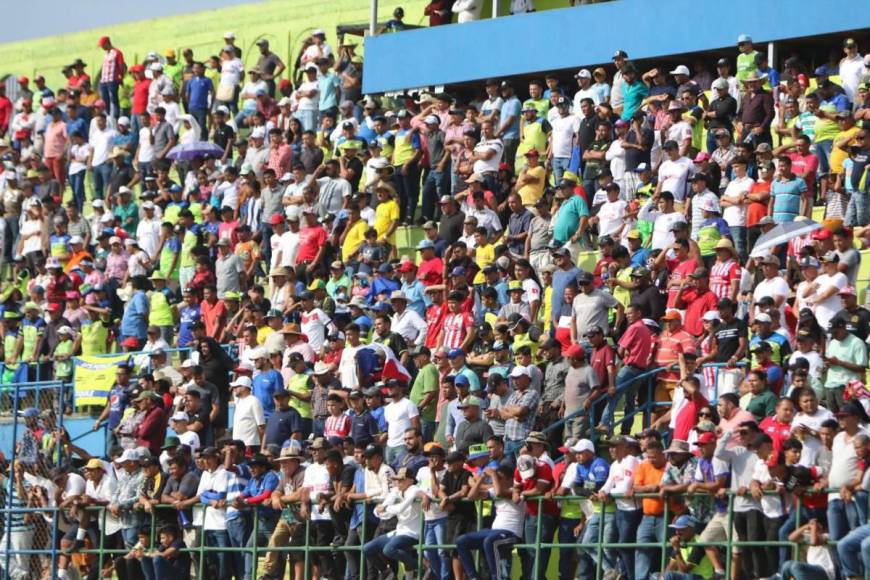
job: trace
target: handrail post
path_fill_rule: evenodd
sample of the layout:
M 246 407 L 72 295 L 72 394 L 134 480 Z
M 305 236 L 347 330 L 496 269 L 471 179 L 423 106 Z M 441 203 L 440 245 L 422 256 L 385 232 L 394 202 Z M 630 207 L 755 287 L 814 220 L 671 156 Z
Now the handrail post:
M 802 502 L 800 497 L 798 497 L 797 505 L 795 509 L 795 530 L 801 526 L 801 514 Z M 799 542 L 793 542 L 792 554 L 794 559 L 797 560 L 799 559 Z
M 253 548 L 251 576 L 253 578 L 257 578 L 258 556 L 258 543 L 259 539 L 258 537 L 259 513 L 258 506 L 254 505 L 253 509 L 254 515 L 254 520 L 252 536 L 254 540 Z
M 100 515 L 101 521 L 99 546 L 98 561 L 98 571 L 99 569 L 101 574 L 104 562 L 104 554 L 105 546 L 104 542 L 105 538 L 106 522 L 106 513 L 107 509 L 105 505 L 100 508 Z M 102 477 L 106 477 L 105 473 Z
M 366 578 L 366 559 L 363 552 L 363 548 L 366 543 L 367 533 L 368 507 L 367 500 L 363 499 L 364 500 L 359 500 L 362 504 L 363 512 L 363 516 L 361 524 L 361 535 L 358 548 L 359 552 L 359 575 L 360 579 Z
M 604 554 L 604 548 L 603 544 L 604 540 L 604 534 L 606 511 L 605 513 L 606 504 L 606 500 L 600 503 L 601 507 L 599 518 L 599 521 L 597 554 L 596 575 L 596 580 L 600 580 L 602 573 Z
M 309 580 L 310 576 L 310 530 L 310 526 L 311 518 L 309 509 L 309 515 L 305 522 L 305 528 L 304 561 L 304 580 Z
M 733 539 L 733 511 L 734 497 L 733 493 L 729 493 L 728 496 L 727 524 L 726 537 L 726 555 L 725 578 L 731 578 L 732 556 L 734 540 Z
M 669 502 L 668 497 L 666 494 L 663 498 L 664 505 L 664 509 L 662 517 L 662 541 L 661 539 L 662 547 L 660 557 L 660 564 L 659 573 L 661 574 L 666 567 L 667 557 L 667 547 L 669 543 L 667 535 L 667 524 L 669 513 Z
M 6 501 L 9 505 L 9 510 L 6 515 L 5 529 L 6 540 L 4 549 L 5 551 L 5 561 L 4 570 L 8 572 L 10 568 L 11 552 L 11 544 L 12 512 L 11 499 L 14 491 L 17 495 L 17 490 L 12 489 L 15 484 L 15 454 L 13 450 L 13 461 L 10 461 L 8 480 L 9 491 L 7 495 Z M 20 384 L 15 384 L 14 391 L 12 421 L 12 442 L 17 441 L 17 435 L 19 403 L 18 399 L 20 392 Z M 57 555 L 57 549 L 53 544 L 52 551 L 52 566 L 54 569 Z M 55 516 L 54 522 L 55 528 L 57 524 L 57 520 Z
M 199 555 L 199 565 L 198 574 L 200 578 L 202 577 L 204 568 L 205 547 L 206 543 L 205 538 L 205 520 L 206 518 L 205 513 L 207 509 L 203 504 L 197 504 L 193 506 L 192 514 L 194 522 L 196 519 L 196 512 L 199 507 L 203 506 L 201 510 L 202 524 L 200 527 L 200 542 L 198 547 Z
M 541 529 L 543 505 L 543 497 L 539 496 L 536 498 L 537 504 L 536 528 L 535 537 L 536 535 L 535 544 L 535 556 L 533 574 L 533 580 L 539 580 L 539 571 L 541 563 Z
M 423 560 L 424 546 L 426 545 L 425 536 L 426 525 L 425 514 L 421 511 L 421 523 L 417 549 L 417 567 L 415 575 L 415 578 L 420 579 L 421 577 L 420 573 L 423 568 Z M 415 499 L 414 502 L 420 501 L 422 504 L 422 500 Z

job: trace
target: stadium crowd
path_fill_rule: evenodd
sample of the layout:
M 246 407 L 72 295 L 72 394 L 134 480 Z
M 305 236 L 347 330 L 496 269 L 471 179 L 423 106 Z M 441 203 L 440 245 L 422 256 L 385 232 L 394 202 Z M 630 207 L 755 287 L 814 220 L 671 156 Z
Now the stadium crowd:
M 811 71 L 799 57 L 785 58 L 781 72 L 741 34 L 736 55 L 714 63 L 642 70 L 619 49 L 611 66 L 579 70 L 571 88 L 554 75 L 522 85 L 492 78 L 475 95 L 428 94 L 390 98 L 361 94 L 362 60 L 348 42 L 334 50 L 319 29 L 306 41 L 291 74 L 262 39 L 255 67 L 245 68 L 231 31 L 219 55 L 200 60 L 192 50 L 156 52 L 130 66 L 108 36 L 98 40 L 106 58 L 94 67 L 78 59 L 66 68 L 63 87 L 21 77 L 15 103 L 0 90 L 3 397 L 22 381 L 73 380 L 75 357 L 130 352 L 92 426 L 106 433 L 106 456 L 80 448 L 58 424 L 75 403 L 47 393 L 20 397 L 21 433 L 4 487 L 7 509 L 2 541 L 8 578 L 37 576 L 48 561 L 27 551 L 59 547 L 57 578 L 221 578 L 360 578 L 392 578 L 399 574 L 454 580 L 508 577 L 513 544 L 579 544 L 583 547 L 518 548 L 523 578 L 545 578 L 554 549 L 560 578 L 725 578 L 727 555 L 722 547 L 692 543 L 782 541 L 778 547 L 740 546 L 731 553 L 731 578 L 862 578 L 870 568 L 870 417 L 866 370 L 870 312 L 858 303 L 861 248 L 870 243 L 867 181 L 870 61 L 849 38 L 838 55 Z M 426 234 L 413 248 L 401 246 L 413 223 Z M 611 544 L 646 544 L 642 547 L 596 549 L 599 537 Z M 252 546 L 276 548 L 258 565 Z M 817 203 L 826 206 L 823 224 L 809 220 Z M 597 253 L 593 269 L 577 267 L 589 252 Z M 666 555 L 648 545 L 669 540 Z M 305 542 L 322 548 L 306 558 Z

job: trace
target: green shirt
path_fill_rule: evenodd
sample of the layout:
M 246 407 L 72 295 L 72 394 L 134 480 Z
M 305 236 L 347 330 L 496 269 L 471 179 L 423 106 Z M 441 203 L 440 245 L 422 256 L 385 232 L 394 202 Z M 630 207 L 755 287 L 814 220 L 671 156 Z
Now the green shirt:
M 135 79 L 130 75 L 125 75 L 119 89 L 119 104 L 121 109 L 130 109 L 132 106 L 132 96 L 135 83 Z
M 125 206 L 116 205 L 113 211 L 113 213 L 120 223 L 122 228 L 131 236 L 135 236 L 136 234 L 139 218 L 139 210 L 136 204 L 131 202 Z M 128 224 L 127 220 L 131 218 L 133 219 Z
M 410 394 L 411 401 L 418 407 L 427 394 L 438 391 L 439 387 L 439 373 L 436 366 L 431 362 L 419 370 L 414 382 Z M 434 422 L 436 418 L 436 414 L 438 397 L 436 396 L 426 408 L 419 413 L 422 421 Z
M 172 249 L 171 239 L 163 244 L 159 258 L 159 265 L 160 271 L 166 275 L 168 279 L 177 281 L 179 278 L 180 259 L 175 261 L 175 266 L 172 267 L 177 252 Z
M 338 280 L 331 278 L 327 281 L 326 286 L 327 293 L 332 297 L 335 298 L 338 287 L 344 287 L 348 293 L 352 287 L 352 283 L 349 277 L 344 273 Z
M 182 244 L 181 253 L 181 267 L 195 267 L 195 259 L 193 254 L 193 250 L 196 246 L 197 240 L 196 235 L 192 232 L 188 230 L 185 233 Z
M 288 382 L 287 390 L 291 392 L 305 394 L 311 394 L 311 390 L 309 387 L 310 376 L 303 374 L 296 374 Z M 292 396 L 289 402 L 290 407 L 295 409 L 303 419 L 312 419 L 312 409 L 310 401 L 304 401 Z
M 835 358 L 866 367 L 868 362 L 866 345 L 859 338 L 849 333 L 843 340 L 829 340 L 826 351 L 826 357 Z M 831 389 L 844 387 L 848 381 L 855 379 L 864 381 L 864 372 L 857 373 L 838 365 L 829 365 L 825 382 L 825 388 Z
M 700 561 L 689 570 L 689 574 L 693 576 L 698 576 L 704 580 L 708 580 L 712 578 L 714 574 L 714 569 L 708 557 L 705 554 Z M 681 545 L 680 550 L 681 555 L 684 562 L 690 563 L 689 559 L 693 548 L 691 547 Z M 697 536 L 692 539 L 692 543 L 700 541 Z
M 737 65 L 735 77 L 741 82 L 752 72 L 757 71 L 757 66 L 755 59 L 758 52 L 754 50 L 749 53 L 740 53 L 737 58 Z
M 149 316 L 149 324 L 156 326 L 174 326 L 174 320 L 171 308 L 167 296 L 170 290 L 166 289 L 163 291 L 156 291 L 149 292 L 150 309 Z
M 183 65 L 181 63 L 175 62 L 177 63 L 172 65 L 168 64 L 163 64 L 163 73 L 173 80 L 172 81 L 175 85 L 176 89 L 181 86 Z
M 73 363 L 71 359 L 61 361 L 57 361 L 54 363 L 55 377 L 59 379 L 65 379 L 72 376 Z M 56 345 L 54 353 L 55 355 L 68 355 L 72 353 L 74 344 L 74 340 L 63 340 Z
M 749 394 L 749 400 L 744 404 L 741 399 L 741 407 L 755 416 L 758 421 L 761 421 L 764 417 L 771 416 L 774 414 L 778 398 L 770 389 L 766 389 L 757 395 Z
M 80 331 L 82 337 L 81 341 L 82 355 L 84 356 L 102 354 L 108 353 L 107 346 L 108 330 L 105 325 L 101 320 L 93 321 L 88 324 L 87 321 L 83 321 Z

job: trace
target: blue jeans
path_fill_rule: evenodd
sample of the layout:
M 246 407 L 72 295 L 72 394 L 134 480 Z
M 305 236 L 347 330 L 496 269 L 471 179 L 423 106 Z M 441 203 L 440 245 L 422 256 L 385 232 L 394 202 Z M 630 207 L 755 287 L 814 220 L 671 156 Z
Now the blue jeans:
M 271 516 L 259 515 L 258 518 L 256 534 L 252 532 L 246 543 L 246 547 L 250 549 L 244 553 L 245 574 L 244 576 L 245 580 L 250 579 L 254 577 L 253 571 L 254 563 L 253 552 L 252 548 L 255 546 L 266 546 L 276 526 L 278 515 L 276 514 Z
M 662 577 L 662 580 L 702 580 L 702 577 L 697 575 L 687 573 L 677 572 L 668 572 Z
M 207 140 L 208 136 L 208 126 L 207 128 L 208 111 L 207 109 L 191 108 L 190 113 L 198 123 L 200 127 L 200 140 Z
M 655 542 L 662 543 L 664 535 L 664 519 L 660 516 L 643 515 L 637 534 L 637 543 L 650 543 Z M 660 562 L 660 550 L 656 548 L 638 548 L 636 551 L 635 568 L 635 578 L 640 579 L 649 577 L 650 572 L 659 570 Z
M 868 193 L 860 191 L 856 191 L 851 194 L 847 207 L 844 223 L 847 227 L 864 226 L 870 223 L 870 203 L 868 203 Z
M 316 131 L 317 127 L 317 110 L 297 110 L 294 115 L 300 122 L 302 124 L 303 130 L 307 130 Z
M 451 576 L 451 559 L 448 550 L 439 548 L 437 549 L 426 549 L 426 557 L 429 562 L 433 575 L 436 580 L 448 580 Z M 447 517 L 436 520 L 427 521 L 425 525 L 425 544 L 430 545 L 444 545 L 445 539 Z
M 815 580 L 828 580 L 828 575 L 822 567 L 815 565 L 791 560 L 784 561 L 780 569 L 780 574 L 783 580 Z
M 229 537 L 226 530 L 205 530 L 205 545 L 211 547 L 217 547 L 224 548 L 229 547 Z M 228 562 L 229 552 L 219 551 L 207 553 L 207 558 L 212 558 L 216 559 L 218 574 L 218 578 L 225 578 L 228 574 Z
M 119 82 L 99 82 L 99 90 L 102 101 L 103 100 L 110 115 L 116 119 L 120 116 L 119 93 Z
M 387 446 L 385 449 L 385 455 L 384 459 L 388 465 L 393 465 L 398 459 L 401 456 L 402 452 L 405 448 L 404 446 L 394 446 L 396 447 Z
M 870 572 L 870 525 L 864 525 L 853 530 L 836 544 L 843 576 L 862 576 L 862 568 Z
M 570 162 L 570 157 L 552 157 L 551 164 L 554 176 L 555 182 L 558 185 L 562 178 L 563 173 L 568 170 Z
M 640 509 L 632 510 L 623 510 L 617 509 L 615 519 L 618 537 L 618 543 L 622 544 L 635 542 L 637 532 L 642 516 L 642 512 Z M 629 577 L 634 570 L 635 564 L 635 550 L 632 548 L 618 550 L 623 575 Z
M 583 531 L 581 544 L 597 544 L 600 534 L 603 542 L 609 544 L 616 543 L 618 536 L 616 512 L 605 512 L 603 533 L 599 531 L 601 515 L 597 510 L 589 519 Z M 597 560 L 598 553 L 597 548 L 585 548 L 581 551 L 593 562 L 596 567 L 600 566 L 603 571 L 610 571 L 616 567 L 615 555 L 610 549 L 603 552 L 603 563 L 599 564 Z M 587 577 L 592 575 L 592 570 L 588 570 L 586 575 L 581 573 L 581 577 Z M 585 557 L 581 564 L 581 570 L 585 569 Z M 560 536 L 560 543 L 563 541 Z
M 731 226 L 730 229 L 736 251 L 741 260 L 745 262 L 748 254 L 747 241 L 747 228 L 744 226 Z
M 401 173 L 403 166 L 399 165 L 394 166 L 394 182 L 396 187 L 400 209 L 400 220 L 413 220 L 420 194 L 420 172 L 418 162 L 410 163 L 406 174 Z
M 515 462 L 518 452 L 522 448 L 524 444 L 524 440 L 511 440 L 505 439 L 504 444 L 505 449 L 504 450 L 505 457 L 509 458 Z
M 637 393 L 640 385 L 644 381 L 633 380 L 638 376 L 645 372 L 645 370 L 626 365 L 619 370 L 616 378 L 617 394 L 609 400 L 601 419 L 601 424 L 609 426 L 613 424 L 615 412 L 620 399 L 625 396 L 624 416 L 627 417 L 634 412 L 636 405 Z M 623 423 L 622 428 L 623 435 L 630 432 L 633 419 L 629 419 L 628 422 Z
M 406 535 L 382 535 L 363 545 L 363 554 L 371 561 L 377 561 L 379 555 L 400 562 L 405 566 L 405 571 L 412 571 L 417 569 L 417 557 L 415 548 L 418 543 L 418 539 L 412 536 Z
M 557 525 L 558 516 L 541 514 L 540 519 L 540 543 L 552 543 Z M 535 554 L 535 548 L 525 548 L 520 550 L 519 554 L 522 568 L 523 578 L 530 580 L 534 578 Z M 538 530 L 537 516 L 527 515 L 524 526 L 524 543 L 533 545 L 536 541 Z M 540 553 L 540 560 L 537 564 L 538 574 L 537 578 L 544 579 L 549 562 L 551 548 L 541 548 Z
M 69 181 L 72 191 L 74 201 L 79 210 L 81 212 L 85 201 L 85 183 L 86 171 L 81 171 L 77 173 L 69 175 Z
M 227 531 L 230 547 L 242 548 L 246 546 L 249 533 L 249 525 L 246 517 L 242 516 L 227 521 Z M 237 580 L 243 580 L 244 576 L 245 565 L 244 554 L 241 552 L 229 552 L 230 565 L 230 569 L 235 576 Z
M 437 202 L 442 195 L 450 194 L 449 174 L 445 172 L 432 170 L 428 174 L 423 184 L 422 196 L 421 219 L 428 220 L 426 221 L 435 219 Z
M 92 173 L 94 184 L 94 199 L 104 199 L 104 190 L 109 184 L 112 171 L 112 163 L 107 162 L 93 167 L 93 173 Z
M 577 560 L 577 549 L 573 548 L 559 548 L 559 576 L 560 580 L 572 580 L 575 576 L 575 572 Z M 578 540 L 574 533 L 574 530 L 581 520 L 580 519 L 560 517 L 558 525 L 558 543 L 563 544 L 575 543 Z
M 827 140 L 821 141 L 815 143 L 815 153 L 818 159 L 818 175 L 820 176 L 830 174 L 830 158 L 833 146 L 833 142 L 832 138 Z
M 438 428 L 438 423 L 434 421 L 430 421 L 422 420 L 421 422 L 422 434 L 424 442 L 430 442 L 433 440 Z
M 497 580 L 503 579 L 500 563 L 501 559 L 499 552 L 500 547 L 521 542 L 522 540 L 510 531 L 499 529 L 484 529 L 459 536 L 456 540 L 456 548 L 465 573 L 470 580 L 477 580 L 479 576 L 475 567 L 472 550 L 482 550 L 490 573 Z M 510 576 L 510 556 L 507 556 L 508 570 L 508 579 Z
M 859 526 L 859 520 L 858 511 L 854 502 L 845 502 L 840 499 L 834 499 L 829 502 L 827 510 L 827 517 L 830 539 L 836 541 L 844 537 L 852 530 Z

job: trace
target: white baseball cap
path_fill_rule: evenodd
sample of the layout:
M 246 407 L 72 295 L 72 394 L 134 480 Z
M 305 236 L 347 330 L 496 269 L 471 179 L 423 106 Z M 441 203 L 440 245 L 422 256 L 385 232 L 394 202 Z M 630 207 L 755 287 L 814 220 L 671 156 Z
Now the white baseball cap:
M 223 38 L 226 39 L 235 39 L 235 33 L 232 31 L 228 31 L 224 33 Z
M 193 359 L 189 358 L 188 358 L 181 364 L 181 368 L 193 368 L 197 366 L 197 364 Z
M 673 70 L 668 74 L 675 75 L 681 75 L 690 76 L 690 71 L 686 65 L 679 65 Z
M 131 123 L 130 118 L 126 116 L 122 116 L 118 118 L 117 123 L 120 125 L 130 125 Z
M 154 62 L 149 67 L 151 71 L 161 71 L 163 70 L 163 66 L 162 64 L 158 62 Z
M 187 413 L 183 411 L 179 411 L 172 415 L 171 420 L 176 421 L 189 421 L 189 417 Z
M 125 449 L 121 455 L 115 462 L 119 464 L 122 464 L 128 461 L 134 461 L 138 462 L 140 459 L 140 455 L 137 449 Z
M 93 208 L 102 207 L 106 206 L 105 205 L 102 199 L 95 199 L 97 200 L 93 200 L 91 204 Z
M 74 235 L 69 240 L 69 244 L 83 244 L 83 240 L 84 241 L 81 237 L 82 236 Z
M 230 387 L 246 387 L 250 389 L 252 385 L 251 378 L 246 376 L 241 376 L 234 381 L 230 383 Z
M 591 78 L 591 74 L 589 70 L 584 68 L 580 70 L 576 73 L 575 78 Z
M 593 443 L 587 439 L 580 439 L 572 448 L 571 446 L 571 451 L 578 453 L 584 451 L 595 452 L 595 448 Z
M 519 365 L 513 368 L 510 374 L 510 378 L 524 377 L 522 376 L 528 377 L 531 375 L 527 367 Z

